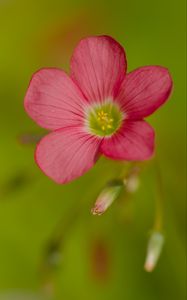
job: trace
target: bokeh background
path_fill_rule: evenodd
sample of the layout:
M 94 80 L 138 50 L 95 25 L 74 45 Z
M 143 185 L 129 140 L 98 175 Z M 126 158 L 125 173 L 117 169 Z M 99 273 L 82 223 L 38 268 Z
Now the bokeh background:
M 185 197 L 185 67 L 185 0 L 161 0 L 154 1 L 144 0 L 76 1 L 52 0 L 0 0 L 0 130 L 1 134 L 0 145 L 0 300 L 32 300 L 36 299 L 69 300 L 79 299 L 84 300 L 107 299 L 148 300 L 185 299 L 186 283 L 185 248 L 185 216 L 186 212 Z M 32 73 L 42 67 L 61 67 L 68 71 L 71 54 L 76 44 L 83 36 L 107 34 L 118 40 L 126 49 L 129 71 L 139 66 L 156 64 L 168 67 L 173 77 L 174 83 L 173 95 L 166 105 L 149 118 L 149 122 L 154 126 L 157 136 L 157 160 L 160 167 L 164 192 L 163 200 L 165 245 L 157 267 L 153 273 L 146 273 L 143 268 L 149 234 L 153 226 L 155 211 L 155 190 L 156 180 L 154 163 L 150 162 L 145 165 L 140 177 L 140 189 L 130 198 L 123 195 L 120 200 L 115 202 L 105 215 L 101 217 L 91 216 L 90 211 L 97 195 L 107 181 L 114 178 L 118 175 L 121 165 L 104 159 L 100 160 L 92 170 L 82 177 L 68 185 L 59 186 L 43 175 L 35 164 L 33 157 L 35 143 L 44 132 L 25 114 L 23 107 L 23 99 Z

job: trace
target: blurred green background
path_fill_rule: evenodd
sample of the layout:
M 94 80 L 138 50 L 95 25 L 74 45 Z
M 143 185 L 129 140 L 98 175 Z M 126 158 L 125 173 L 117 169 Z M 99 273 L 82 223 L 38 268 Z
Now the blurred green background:
M 185 195 L 186 174 L 185 169 L 185 9 L 185 0 L 161 0 L 154 1 L 144 0 L 102 1 L 26 0 L 0 0 L 0 121 L 1 125 L 0 164 L 0 300 L 22 300 L 41 299 L 70 300 L 79 299 L 84 300 L 107 299 L 148 300 L 185 299 L 186 283 L 185 248 L 185 216 L 186 212 Z M 42 67 L 61 67 L 68 70 L 70 56 L 76 44 L 83 36 L 109 34 L 125 46 L 128 62 L 128 70 L 145 65 L 162 65 L 168 67 L 174 79 L 174 91 L 172 97 L 165 106 L 148 119 L 154 127 L 157 135 L 157 154 L 162 176 L 164 192 L 164 232 L 166 240 L 162 255 L 154 272 L 150 274 L 143 270 L 149 233 L 153 226 L 155 210 L 155 190 L 156 180 L 153 162 L 147 163 L 140 176 L 141 184 L 139 190 L 129 199 L 124 198 L 114 203 L 107 213 L 101 217 L 91 216 L 90 211 L 97 195 L 107 181 L 117 176 L 121 167 L 120 164 L 103 159 L 97 163 L 95 167 L 85 175 L 72 183 L 64 186 L 57 185 L 43 175 L 34 162 L 33 155 L 35 146 L 33 140 L 44 133 L 25 113 L 23 107 L 23 99 L 32 73 Z M 53 243 L 56 236 L 61 238 L 61 248 L 57 249 Z

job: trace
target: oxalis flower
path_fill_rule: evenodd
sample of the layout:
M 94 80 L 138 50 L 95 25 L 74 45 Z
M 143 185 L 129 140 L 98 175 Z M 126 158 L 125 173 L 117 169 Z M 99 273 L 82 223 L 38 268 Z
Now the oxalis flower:
M 139 68 L 132 72 L 126 74 L 127 66 L 125 52 L 121 45 L 109 36 L 96 36 L 86 38 L 80 41 L 74 52 L 71 60 L 69 77 L 63 70 L 55 68 L 44 68 L 34 74 L 27 91 L 24 103 L 26 111 L 33 120 L 42 127 L 53 131 L 42 139 L 37 146 L 35 156 L 36 162 L 44 173 L 58 183 L 66 183 L 80 176 L 93 166 L 101 154 L 113 159 L 130 161 L 135 160 L 145 160 L 152 157 L 154 149 L 154 129 L 142 119 L 149 116 L 165 102 L 170 94 L 172 87 L 172 81 L 167 69 L 159 66 L 148 66 Z

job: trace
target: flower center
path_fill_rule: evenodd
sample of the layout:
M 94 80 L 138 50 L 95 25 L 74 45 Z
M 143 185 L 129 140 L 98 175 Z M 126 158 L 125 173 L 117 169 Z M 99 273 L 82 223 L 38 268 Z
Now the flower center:
M 121 124 L 123 119 L 123 115 L 119 107 L 115 104 L 111 102 L 107 102 L 103 104 L 98 104 L 93 106 L 88 110 L 87 115 L 86 121 L 89 131 L 94 134 L 98 136 L 109 136 L 116 132 L 119 128 Z

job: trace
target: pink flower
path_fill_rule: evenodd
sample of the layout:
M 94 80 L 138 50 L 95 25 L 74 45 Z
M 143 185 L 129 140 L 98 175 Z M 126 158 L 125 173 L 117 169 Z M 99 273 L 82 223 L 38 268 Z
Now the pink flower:
M 167 69 L 159 66 L 148 66 L 139 68 L 132 72 L 126 74 L 127 66 L 125 52 L 121 45 L 109 36 L 97 36 L 82 39 L 73 53 L 70 68 L 70 76 L 60 69 L 54 68 L 47 68 L 39 70 L 33 76 L 26 94 L 24 103 L 26 111 L 33 120 L 42 127 L 52 131 L 41 140 L 36 149 L 35 157 L 38 165 L 44 173 L 58 183 L 66 183 L 80 176 L 91 168 L 101 154 L 113 159 L 122 160 L 145 160 L 151 158 L 154 148 L 154 129 L 142 119 L 150 115 L 166 101 L 170 94 L 172 87 L 172 81 Z

